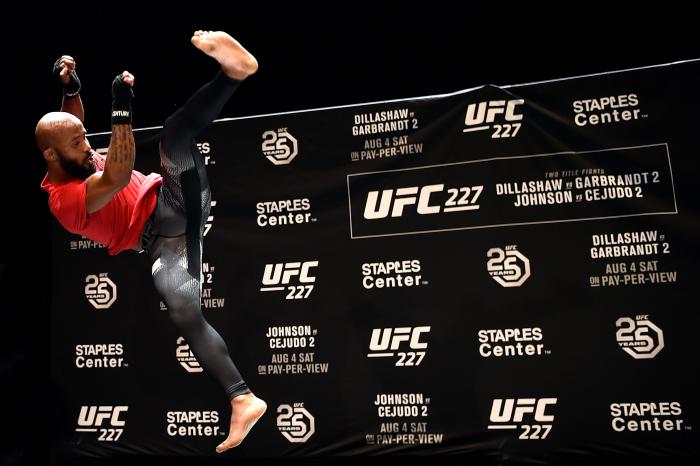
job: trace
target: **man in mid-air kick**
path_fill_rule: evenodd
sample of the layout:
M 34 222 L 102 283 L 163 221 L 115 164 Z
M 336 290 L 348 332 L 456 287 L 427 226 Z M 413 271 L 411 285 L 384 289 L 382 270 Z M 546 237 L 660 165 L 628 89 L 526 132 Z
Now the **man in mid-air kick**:
M 196 31 L 191 39 L 192 44 L 220 64 L 222 70 L 165 121 L 160 140 L 161 173 L 145 175 L 134 170 L 135 146 L 131 123 L 131 103 L 133 95 L 134 76 L 125 71 L 115 78 L 112 85 L 112 132 L 106 159 L 91 149 L 83 124 L 84 114 L 75 62 L 71 56 L 62 56 L 54 66 L 54 73 L 63 85 L 62 111 L 45 114 L 36 125 L 36 140 L 47 165 L 47 173 L 40 186 L 49 193 L 50 211 L 68 231 L 85 236 L 106 246 L 111 256 L 130 249 L 146 253 L 150 263 L 155 287 L 167 306 L 169 315 L 184 337 L 203 368 L 221 384 L 230 400 L 232 411 L 228 436 L 215 450 L 220 453 L 241 443 L 249 431 L 266 410 L 267 404 L 251 392 L 230 357 L 225 342 L 204 318 L 201 311 L 203 230 L 210 211 L 211 195 L 203 159 L 196 146 L 195 139 L 220 113 L 224 105 L 243 80 L 257 71 L 257 60 L 227 33 L 220 31 Z

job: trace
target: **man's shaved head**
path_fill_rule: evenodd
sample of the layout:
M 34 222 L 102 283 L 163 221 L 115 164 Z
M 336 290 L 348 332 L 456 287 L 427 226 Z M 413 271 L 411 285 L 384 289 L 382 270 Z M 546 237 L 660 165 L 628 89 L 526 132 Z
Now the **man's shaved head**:
M 50 112 L 43 116 L 36 125 L 35 134 L 37 144 L 46 161 L 49 173 L 57 175 L 59 179 L 63 177 L 84 179 L 96 172 L 96 167 L 92 160 L 92 149 L 86 137 L 86 131 L 80 119 L 70 113 L 62 112 Z
M 37 124 L 35 131 L 36 140 L 40 150 L 43 151 L 49 148 L 54 148 L 63 144 L 65 139 L 71 130 L 82 127 L 82 123 L 78 118 L 71 114 L 66 112 L 50 112 L 43 116 Z

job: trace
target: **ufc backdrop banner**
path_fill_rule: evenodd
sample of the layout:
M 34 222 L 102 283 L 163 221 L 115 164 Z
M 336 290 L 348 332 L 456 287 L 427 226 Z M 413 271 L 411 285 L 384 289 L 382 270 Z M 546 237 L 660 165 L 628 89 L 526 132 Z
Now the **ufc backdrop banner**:
M 481 461 L 530 460 L 553 463 L 586 458 L 697 458 L 699 421 L 697 367 L 699 255 L 697 91 L 699 60 L 633 70 L 504 87 L 488 85 L 452 94 L 215 121 L 195 142 L 206 164 L 212 191 L 212 210 L 205 229 L 202 306 L 205 317 L 221 334 L 250 389 L 268 403 L 268 410 L 241 446 L 221 457 L 268 457 L 458 455 Z M 221 387 L 204 371 L 168 317 L 167 307 L 155 292 L 146 255 L 130 251 L 111 257 L 101 244 L 67 233 L 54 221 L 53 266 L 53 363 L 70 430 L 69 455 L 99 457 L 120 455 L 211 456 L 228 431 L 230 406 Z M 136 130 L 138 170 L 159 171 L 158 128 Z M 107 148 L 109 134 L 92 135 L 94 148 Z

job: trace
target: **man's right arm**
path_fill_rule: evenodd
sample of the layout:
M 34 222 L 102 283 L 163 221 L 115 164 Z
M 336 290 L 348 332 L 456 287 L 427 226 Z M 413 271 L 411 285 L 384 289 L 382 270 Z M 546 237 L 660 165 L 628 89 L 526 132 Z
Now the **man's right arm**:
M 134 76 L 126 71 L 114 79 L 112 91 L 113 96 L 112 113 L 112 132 L 108 152 L 103 171 L 95 173 L 86 180 L 87 189 L 86 196 L 87 212 L 90 214 L 102 208 L 112 199 L 114 195 L 129 184 L 134 166 L 135 156 L 135 143 L 132 131 L 131 120 L 131 100 L 133 96 L 132 88 L 134 81 Z
M 86 181 L 87 186 L 86 199 L 88 215 L 102 208 L 112 199 L 114 195 L 129 184 L 135 160 L 135 144 L 131 125 L 119 124 L 113 126 L 108 153 L 103 171 L 91 175 Z

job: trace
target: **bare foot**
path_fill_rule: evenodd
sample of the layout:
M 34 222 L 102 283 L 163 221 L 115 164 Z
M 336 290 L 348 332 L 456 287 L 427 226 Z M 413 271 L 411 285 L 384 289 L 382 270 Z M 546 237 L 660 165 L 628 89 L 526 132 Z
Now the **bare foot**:
M 237 396 L 231 400 L 232 412 L 228 437 L 216 448 L 217 453 L 221 453 L 229 449 L 240 445 L 250 430 L 266 410 L 267 404 L 263 400 L 258 398 L 252 393 Z
M 197 30 L 191 38 L 193 45 L 205 53 L 218 61 L 222 68 L 222 71 L 229 77 L 238 80 L 242 80 L 256 72 L 258 68 L 258 63 L 254 56 L 241 46 L 241 44 L 228 34 L 222 31 L 205 31 Z

